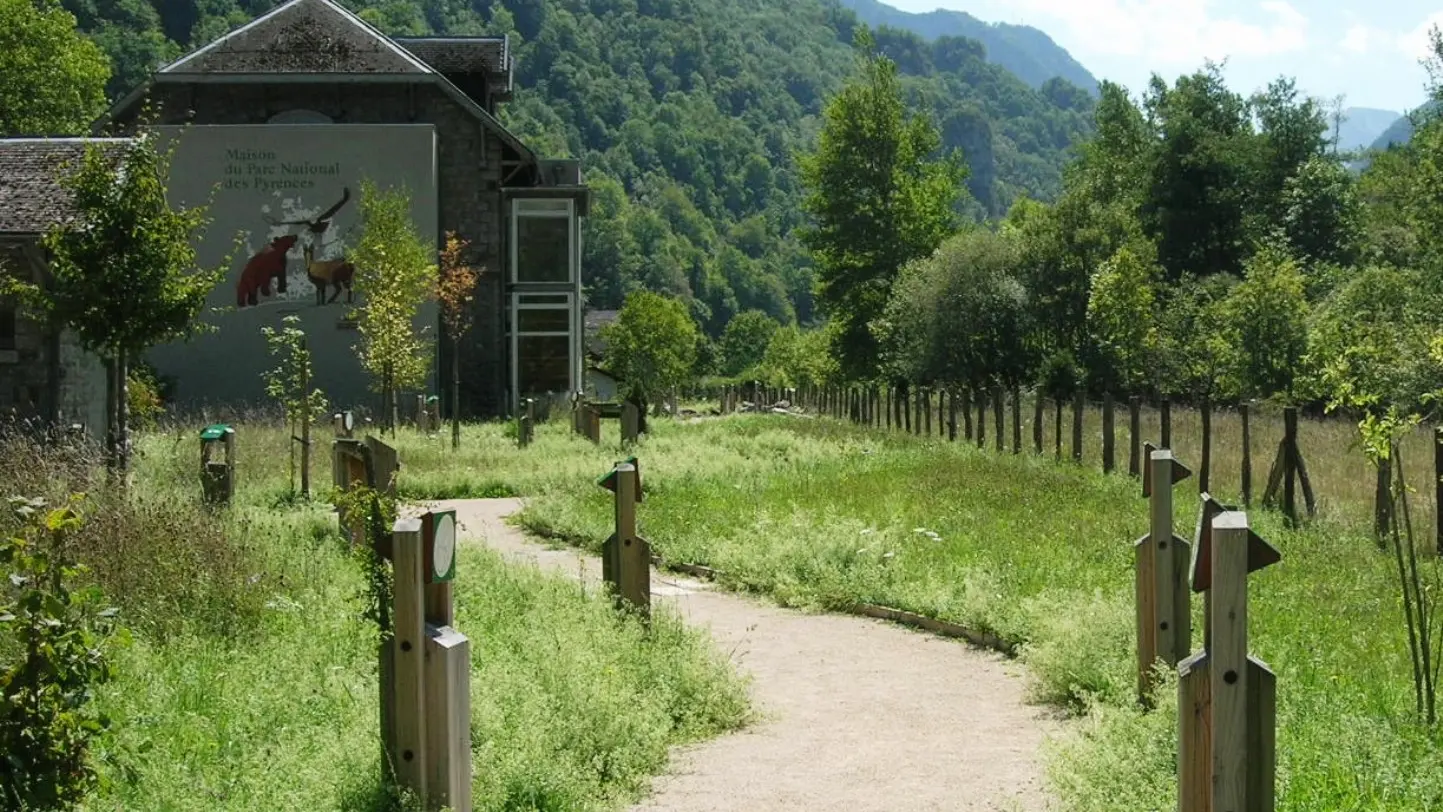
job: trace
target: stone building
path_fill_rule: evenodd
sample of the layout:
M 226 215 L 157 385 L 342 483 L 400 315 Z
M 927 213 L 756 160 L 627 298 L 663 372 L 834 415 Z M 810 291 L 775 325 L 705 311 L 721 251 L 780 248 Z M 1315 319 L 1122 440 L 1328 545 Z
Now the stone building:
M 113 106 L 96 131 L 123 137 L 147 125 L 178 140 L 170 193 L 173 204 L 193 205 L 210 193 L 217 219 L 206 240 L 229 247 L 240 233 L 245 243 L 211 302 L 229 311 L 215 317 L 218 330 L 208 339 L 158 349 L 148 360 L 173 381 L 182 404 L 251 402 L 263 399 L 258 370 L 268 365 L 258 328 L 291 313 L 302 316 L 321 383 L 339 406 L 366 405 L 370 397 L 351 348 L 359 338 L 349 317 L 350 275 L 341 278 L 360 218 L 355 195 L 361 179 L 399 177 L 412 196 L 414 220 L 428 244 L 451 232 L 469 242 L 468 262 L 484 271 L 474 302 L 473 326 L 460 344 L 460 412 L 469 418 L 506 414 L 523 395 L 580 390 L 584 368 L 579 219 L 586 215 L 588 196 L 576 161 L 544 161 L 499 122 L 495 111 L 512 95 L 513 58 L 506 37 L 390 38 L 331 0 L 293 0 L 161 69 Z M 54 382 L 57 354 L 41 347 L 5 367 L 6 318 L 0 310 L 0 409 L 17 394 L 46 415 L 63 400 Z M 28 189 L 47 180 L 58 156 L 76 152 L 80 142 L 0 140 L 0 205 L 8 198 L 35 198 Z M 0 213 L 0 244 L 36 271 L 44 265 L 33 238 L 67 213 L 60 194 L 22 220 Z M 440 334 L 431 383 L 450 412 L 450 346 L 431 307 L 417 325 Z M 31 342 L 32 327 L 10 327 L 11 344 Z M 279 269 L 252 271 L 266 253 L 279 254 Z M 10 172 L 32 180 L 14 184 Z

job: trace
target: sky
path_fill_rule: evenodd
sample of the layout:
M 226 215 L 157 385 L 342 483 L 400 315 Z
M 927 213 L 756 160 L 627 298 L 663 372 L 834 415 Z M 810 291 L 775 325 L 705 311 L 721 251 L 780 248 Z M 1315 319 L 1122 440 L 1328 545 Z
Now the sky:
M 1043 30 L 1097 77 L 1121 83 L 1138 95 L 1154 71 L 1171 80 L 1202 65 L 1204 60 L 1226 61 L 1225 74 L 1232 89 L 1247 93 L 1281 75 L 1293 76 L 1305 93 L 1330 100 L 1341 94 L 1345 106 L 1378 108 L 1399 112 L 1413 109 L 1424 101 L 1427 74 L 1419 63 L 1428 46 L 1427 32 L 1432 24 L 1443 26 L 1443 5 L 1434 0 L 1108 0 L 882 0 L 905 11 L 923 12 L 941 8 L 965 11 L 985 21 L 1027 24 Z

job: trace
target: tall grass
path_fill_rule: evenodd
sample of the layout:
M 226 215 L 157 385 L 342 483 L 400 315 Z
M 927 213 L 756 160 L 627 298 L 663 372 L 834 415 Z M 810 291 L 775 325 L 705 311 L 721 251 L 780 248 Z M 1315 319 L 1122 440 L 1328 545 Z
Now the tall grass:
M 1019 646 L 1038 698 L 1070 706 L 1087 720 L 1053 751 L 1052 779 L 1070 809 L 1128 812 L 1175 806 L 1175 694 L 1164 688 L 1158 712 L 1146 716 L 1133 710 L 1132 542 L 1147 528 L 1147 509 L 1135 480 L 1024 453 L 1015 457 L 942 441 L 851 428 L 836 421 L 741 415 L 691 423 L 657 420 L 637 451 L 648 497 L 639 514 L 643 531 L 664 558 L 710 565 L 734 588 L 765 592 L 792 606 L 841 607 L 860 601 L 887 604 L 992 632 Z M 1371 507 L 1340 498 L 1320 522 L 1289 532 L 1276 514 L 1253 510 L 1253 526 L 1283 551 L 1283 563 L 1251 577 L 1252 651 L 1278 672 L 1279 809 L 1287 810 L 1419 810 L 1443 807 L 1442 741 L 1414 720 L 1411 672 L 1393 574 L 1353 510 L 1371 518 Z M 469 429 L 458 461 L 470 478 L 433 479 L 423 475 L 402 484 L 424 495 L 478 483 L 531 496 L 522 520 L 533 529 L 596 547 L 611 528 L 611 495 L 592 482 L 624 453 L 609 434 L 600 448 L 553 424 L 541 427 L 531 448 L 517 449 L 492 426 Z M 1304 429 L 1304 448 L 1319 489 L 1337 456 L 1311 445 Z M 1179 485 L 1177 532 L 1190 537 L 1196 508 Z M 402 459 L 424 457 L 431 441 L 401 436 Z M 1188 462 L 1183 422 L 1174 425 L 1174 446 Z M 1194 601 L 1195 626 L 1201 626 L 1201 601 Z
M 62 497 L 69 489 L 86 491 L 86 527 L 74 543 L 92 578 L 121 609 L 133 641 L 116 652 L 116 680 L 102 688 L 96 700 L 115 723 L 96 751 L 104 782 L 85 807 L 94 810 L 384 810 L 398 804 L 380 784 L 374 625 L 363 619 L 363 577 L 340 536 L 328 505 L 293 498 L 286 483 L 286 433 L 275 423 L 240 424 L 236 503 L 213 512 L 200 507 L 198 425 L 143 435 L 128 495 L 108 485 L 95 468 L 95 449 L 46 450 L 16 439 L 0 445 L 0 485 L 8 492 Z M 459 553 L 456 626 L 472 640 L 472 726 L 477 810 L 602 810 L 635 796 L 665 763 L 668 747 L 738 726 L 748 715 L 744 686 L 704 637 L 660 612 L 650 635 L 614 616 L 607 601 L 567 581 L 509 564 L 483 549 L 466 546 Z

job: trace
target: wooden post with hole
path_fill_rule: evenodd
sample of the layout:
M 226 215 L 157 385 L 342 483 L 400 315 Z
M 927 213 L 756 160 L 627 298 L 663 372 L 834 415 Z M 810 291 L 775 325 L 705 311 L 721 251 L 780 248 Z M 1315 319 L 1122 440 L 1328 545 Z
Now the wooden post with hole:
M 427 787 L 424 649 L 423 570 L 420 519 L 410 518 L 396 520 L 392 537 L 393 589 L 393 633 L 392 637 L 393 691 L 391 696 L 394 730 L 394 741 L 391 753 L 393 771 L 398 785 L 410 789 L 423 798 L 427 796 Z
M 1155 450 L 1148 443 L 1148 464 L 1143 480 L 1143 496 L 1149 499 L 1150 530 L 1134 544 L 1137 642 L 1138 698 L 1142 706 L 1148 706 L 1153 686 L 1153 668 L 1160 659 L 1171 667 L 1187 656 L 1191 646 L 1191 624 L 1187 578 L 1189 544 L 1173 533 L 1173 487 L 1191 474 L 1167 449 Z
M 1279 552 L 1250 529 L 1246 513 L 1222 509 L 1214 503 L 1210 520 L 1201 521 L 1199 540 L 1192 557 L 1190 578 L 1192 590 L 1207 595 L 1204 648 L 1179 663 L 1179 746 L 1178 750 L 1179 812 L 1273 812 L 1275 805 L 1276 735 L 1276 677 L 1264 662 L 1248 654 L 1248 575 L 1281 560 Z
M 641 483 L 636 457 L 618 464 L 597 483 L 615 494 L 614 504 L 615 530 L 602 546 L 603 580 L 612 591 L 615 603 L 619 611 L 637 611 L 645 621 L 650 619 L 650 569 L 651 559 L 649 543 L 637 533 L 636 506 L 642 499 Z

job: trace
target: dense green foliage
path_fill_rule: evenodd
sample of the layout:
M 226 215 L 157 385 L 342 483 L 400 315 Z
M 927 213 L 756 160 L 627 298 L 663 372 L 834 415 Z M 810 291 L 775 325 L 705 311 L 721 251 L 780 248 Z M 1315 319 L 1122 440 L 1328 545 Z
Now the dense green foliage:
M 629 296 L 614 321 L 602 327 L 602 338 L 607 344 L 610 370 L 631 388 L 626 394 L 643 402 L 650 397 L 665 394 L 688 379 L 696 366 L 699 331 L 686 309 L 678 300 L 648 291 L 637 291 Z
M 94 784 L 96 776 L 90 757 L 91 743 L 109 726 L 109 719 L 94 706 L 93 692 L 112 677 L 113 609 L 103 608 L 103 596 L 95 586 L 76 583 L 84 572 L 66 543 L 66 536 L 82 523 L 73 505 L 51 508 L 43 501 L 11 496 L 9 506 L 20 518 L 18 530 L 0 539 L 0 568 L 9 576 L 0 588 L 0 748 L 6 755 L 0 762 L 0 799 L 8 809 L 40 811 L 72 808 Z
M 104 52 L 93 42 L 77 34 L 75 18 L 55 0 L 0 0 L 0 78 L 0 136 L 65 135 L 84 132 L 104 107 L 104 89 L 111 72 Z
M 792 235 L 803 219 L 796 153 L 812 145 L 825 101 L 850 73 L 856 17 L 833 0 L 482 0 L 411 3 L 362 1 L 348 4 L 390 34 L 510 34 L 517 58 L 516 99 L 502 107 L 503 121 L 545 156 L 580 158 L 596 201 L 585 228 L 583 265 L 591 308 L 618 308 L 629 291 L 642 288 L 683 297 L 708 335 L 716 338 L 737 312 L 760 309 L 782 323 L 815 321 L 810 260 Z M 1091 101 L 1085 92 L 1060 81 L 1038 91 L 986 58 L 981 43 L 949 36 L 929 43 L 912 33 L 884 30 L 877 34 L 879 48 L 898 57 L 904 90 L 939 124 L 944 148 L 961 148 L 969 165 L 973 216 L 1001 213 L 1021 193 L 1048 200 L 1057 193 L 1068 149 L 1089 130 Z M 198 2 L 64 0 L 86 32 L 115 62 L 110 95 L 126 92 L 156 66 L 225 33 L 274 6 L 274 0 Z

